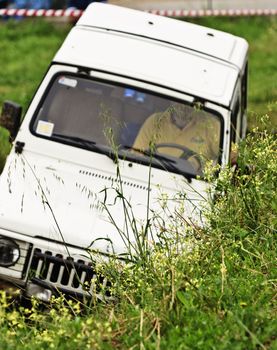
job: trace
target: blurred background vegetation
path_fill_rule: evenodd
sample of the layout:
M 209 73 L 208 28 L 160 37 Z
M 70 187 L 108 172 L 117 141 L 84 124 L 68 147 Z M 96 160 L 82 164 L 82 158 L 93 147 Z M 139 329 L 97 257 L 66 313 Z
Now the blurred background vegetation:
M 10 20 L 0 23 L 0 60 L 2 68 L 0 78 L 0 105 L 5 99 L 15 100 L 26 108 L 34 92 L 56 51 L 60 46 L 71 27 L 64 22 L 53 23 L 42 19 L 26 19 L 19 21 Z M 249 87 L 249 114 L 250 124 L 254 125 L 253 115 L 269 113 L 274 125 L 277 126 L 277 71 L 276 67 L 277 45 L 277 17 L 236 17 L 232 18 L 218 17 L 205 17 L 207 18 L 188 19 L 194 23 L 225 31 L 245 38 L 250 43 Z
M 1 64 L 0 85 L 0 107 L 4 100 L 12 100 L 22 105 L 25 111 L 52 58 L 66 36 L 71 27 L 69 23 L 63 22 L 51 22 L 44 19 L 26 19 L 22 20 L 9 20 L 0 22 L 0 60 Z M 250 43 L 249 88 L 248 112 L 250 129 L 257 124 L 260 116 L 265 114 L 269 115 L 273 129 L 277 129 L 277 71 L 276 67 L 277 47 L 277 17 L 247 17 L 223 18 L 206 17 L 208 18 L 190 19 L 191 22 L 232 33 L 245 38 Z M 2 167 L 9 148 L 7 132 L 0 128 L 0 170 Z
M 4 100 L 12 100 L 22 105 L 25 111 L 52 58 L 66 36 L 71 27 L 68 22 L 54 22 L 36 18 L 37 19 L 12 20 L 0 21 L 0 60 L 1 64 L 0 85 L 0 107 Z M 208 17 L 188 20 L 192 22 L 228 32 L 246 38 L 250 45 L 249 83 L 248 118 L 250 128 L 257 125 L 260 115 L 268 114 L 273 128 L 277 129 L 277 71 L 276 67 L 277 47 L 277 17 L 246 17 L 222 18 Z M 0 128 L 0 171 L 3 166 L 4 160 L 9 148 L 7 132 Z

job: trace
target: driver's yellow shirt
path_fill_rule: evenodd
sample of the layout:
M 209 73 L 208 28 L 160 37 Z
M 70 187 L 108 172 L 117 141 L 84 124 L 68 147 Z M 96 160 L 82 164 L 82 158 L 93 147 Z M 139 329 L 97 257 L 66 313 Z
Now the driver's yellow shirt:
M 149 149 L 151 145 L 155 145 L 156 151 L 162 153 L 179 158 L 184 154 L 184 150 L 177 148 L 178 145 L 183 146 L 187 148 L 206 160 L 212 160 L 216 162 L 218 160 L 220 148 L 219 142 L 220 138 L 220 123 L 218 118 L 204 112 L 200 116 L 196 116 L 191 122 L 182 129 L 174 124 L 169 111 L 152 114 L 143 124 L 134 142 L 133 147 L 137 149 L 144 150 Z M 158 146 L 161 144 L 167 144 L 172 144 L 168 147 L 164 146 Z

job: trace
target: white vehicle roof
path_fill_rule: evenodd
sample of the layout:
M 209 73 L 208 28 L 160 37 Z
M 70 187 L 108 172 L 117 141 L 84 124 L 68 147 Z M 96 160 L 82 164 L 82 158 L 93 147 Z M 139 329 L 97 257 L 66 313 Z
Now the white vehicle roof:
M 245 63 L 248 47 L 247 42 L 243 39 L 230 34 L 185 22 L 117 6 L 97 3 L 93 3 L 89 6 L 70 33 L 55 57 L 56 62 L 88 67 L 94 70 L 98 70 L 144 81 L 167 87 L 203 98 L 223 105 L 229 106 L 238 76 Z

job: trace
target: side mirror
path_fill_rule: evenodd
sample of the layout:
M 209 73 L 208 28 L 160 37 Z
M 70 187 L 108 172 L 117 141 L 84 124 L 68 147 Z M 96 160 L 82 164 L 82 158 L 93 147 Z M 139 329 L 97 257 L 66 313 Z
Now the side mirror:
M 19 105 L 11 101 L 5 101 L 2 108 L 2 112 L 0 116 L 0 126 L 7 129 L 10 133 L 10 141 L 13 141 L 15 138 L 19 129 L 20 125 L 22 111 L 22 107 Z

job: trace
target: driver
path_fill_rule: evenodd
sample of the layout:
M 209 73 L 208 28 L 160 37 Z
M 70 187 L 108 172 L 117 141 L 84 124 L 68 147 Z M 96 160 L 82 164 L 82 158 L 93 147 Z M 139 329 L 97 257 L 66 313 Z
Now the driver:
M 143 124 L 136 138 L 133 146 L 135 149 L 144 150 L 152 149 L 160 153 L 179 158 L 188 159 L 197 173 L 201 170 L 201 163 L 211 159 L 215 164 L 219 156 L 219 143 L 220 127 L 218 119 L 212 115 L 195 107 L 175 102 L 171 106 L 164 111 L 152 114 Z

